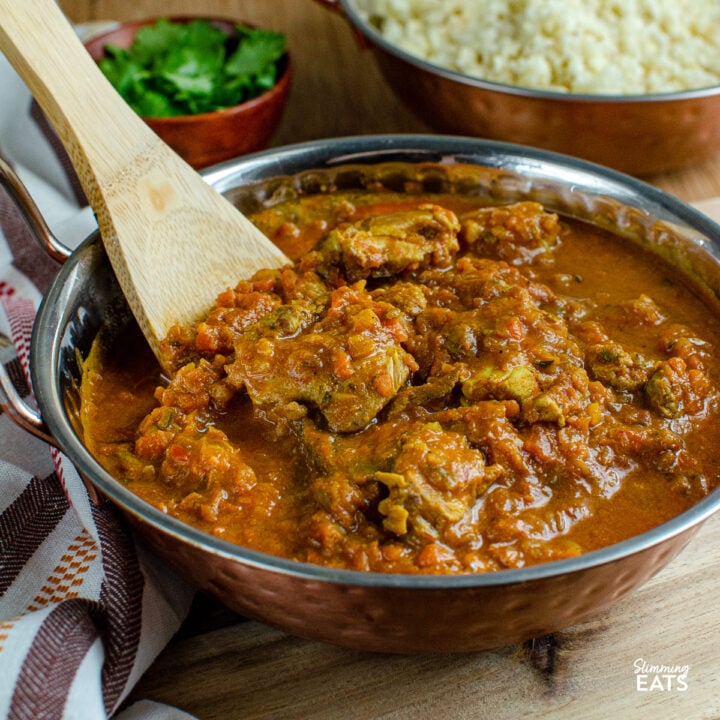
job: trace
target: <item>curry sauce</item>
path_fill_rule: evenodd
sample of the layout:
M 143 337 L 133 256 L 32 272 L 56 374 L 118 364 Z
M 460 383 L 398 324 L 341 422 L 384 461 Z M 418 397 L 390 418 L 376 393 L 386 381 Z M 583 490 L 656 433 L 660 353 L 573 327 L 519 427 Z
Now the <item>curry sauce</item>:
M 174 375 L 165 380 L 139 334 L 96 345 L 84 368 L 82 413 L 87 446 L 105 467 L 134 492 L 163 511 L 232 543 L 288 558 L 335 567 L 397 573 L 468 573 L 520 567 L 581 554 L 638 534 L 682 512 L 718 486 L 718 319 L 667 262 L 603 230 L 550 213 L 535 201 L 495 207 L 452 196 L 343 192 L 292 200 L 258 213 L 251 219 L 296 262 L 293 266 L 260 272 L 219 295 L 215 306 L 197 326 L 174 328 L 162 347 Z

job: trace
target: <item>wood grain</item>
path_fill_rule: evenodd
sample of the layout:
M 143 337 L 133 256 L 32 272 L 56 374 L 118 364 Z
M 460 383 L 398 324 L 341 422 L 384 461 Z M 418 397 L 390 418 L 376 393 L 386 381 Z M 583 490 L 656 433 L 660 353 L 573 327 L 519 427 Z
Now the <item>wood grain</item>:
M 590 622 L 528 644 L 463 655 L 415 656 L 383 656 L 360 653 L 293 638 L 258 623 L 246 621 L 200 596 L 183 629 L 141 680 L 129 700 L 149 698 L 174 704 L 204 720 L 268 718 L 336 720 L 430 718 L 514 720 L 525 717 L 588 720 L 614 718 L 648 720 L 717 720 L 720 716 L 720 576 L 717 557 L 720 544 L 720 515 L 710 519 L 676 560 L 642 588 Z M 383 83 L 369 51 L 361 50 L 346 23 L 311 0 L 204 0 L 203 13 L 227 15 L 288 32 L 296 73 L 287 113 L 273 141 L 275 145 L 330 136 L 391 132 L 426 132 L 430 129 L 397 103 Z M 154 14 L 199 13 L 194 0 L 62 0 L 61 4 L 75 21 L 146 17 Z M 700 201 L 720 195 L 720 156 L 685 171 L 651 178 L 652 183 L 685 200 Z M 689 665 L 686 691 L 638 691 L 634 663 L 639 657 L 653 664 Z
M 644 587 L 595 620 L 522 646 L 512 646 L 489 652 L 456 655 L 394 656 L 366 654 L 294 638 L 257 623 L 232 620 L 228 626 L 172 642 L 133 692 L 133 698 L 147 697 L 177 705 L 201 718 L 315 718 L 322 720 L 373 718 L 487 718 L 514 720 L 524 717 L 575 718 L 650 718 L 657 720 L 720 718 L 720 646 L 720 617 L 715 600 L 720 590 L 715 549 L 720 545 L 720 516 L 708 521 L 683 553 Z M 640 658 L 657 665 L 689 665 L 687 692 L 637 691 L 634 663 Z

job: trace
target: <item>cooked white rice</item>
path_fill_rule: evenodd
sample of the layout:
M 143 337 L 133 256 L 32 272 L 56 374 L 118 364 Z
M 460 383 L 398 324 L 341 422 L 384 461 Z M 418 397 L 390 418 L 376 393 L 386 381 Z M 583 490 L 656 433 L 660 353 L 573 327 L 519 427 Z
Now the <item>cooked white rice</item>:
M 377 27 L 390 43 L 434 64 L 480 78 L 519 86 L 564 92 L 595 94 L 638 94 L 671 92 L 720 84 L 720 0 L 354 0 L 363 17 Z

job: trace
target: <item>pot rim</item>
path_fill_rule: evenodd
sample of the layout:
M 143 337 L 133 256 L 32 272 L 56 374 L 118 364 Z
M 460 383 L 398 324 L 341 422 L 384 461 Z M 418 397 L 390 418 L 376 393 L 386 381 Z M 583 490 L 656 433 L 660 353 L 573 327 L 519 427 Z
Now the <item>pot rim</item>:
M 720 95 L 720 84 L 685 90 L 662 93 L 628 94 L 611 94 L 567 93 L 508 84 L 481 78 L 440 66 L 410 53 L 391 43 L 371 24 L 360 15 L 353 0 L 334 0 L 339 3 L 345 16 L 352 26 L 374 46 L 418 69 L 446 80 L 479 89 L 527 98 L 529 100 L 542 100 L 563 103 L 607 103 L 612 105 L 677 102 L 700 99 Z
M 697 528 L 720 507 L 720 487 L 679 515 L 650 530 L 610 546 L 575 557 L 523 568 L 462 575 L 407 575 L 338 569 L 277 557 L 236 545 L 193 528 L 146 503 L 106 472 L 84 447 L 66 416 L 58 367 L 60 346 L 67 319 L 68 280 L 78 273 L 83 258 L 100 240 L 98 231 L 90 235 L 67 260 L 41 303 L 33 329 L 30 364 L 36 399 L 51 433 L 82 475 L 126 512 L 175 539 L 244 565 L 314 581 L 347 585 L 427 591 L 498 586 L 525 583 L 583 571 L 640 553 L 680 534 Z M 203 178 L 221 192 L 269 177 L 292 175 L 308 170 L 360 163 L 374 164 L 389 161 L 438 162 L 445 165 L 460 162 L 479 164 L 520 174 L 529 170 L 535 177 L 559 180 L 588 191 L 608 195 L 623 202 L 642 199 L 646 212 L 680 222 L 705 236 L 695 239 L 700 246 L 713 238 L 720 253 L 720 225 L 678 199 L 642 181 L 590 162 L 555 153 L 496 141 L 440 135 L 368 135 L 311 141 L 264 151 L 225 162 L 201 172 Z

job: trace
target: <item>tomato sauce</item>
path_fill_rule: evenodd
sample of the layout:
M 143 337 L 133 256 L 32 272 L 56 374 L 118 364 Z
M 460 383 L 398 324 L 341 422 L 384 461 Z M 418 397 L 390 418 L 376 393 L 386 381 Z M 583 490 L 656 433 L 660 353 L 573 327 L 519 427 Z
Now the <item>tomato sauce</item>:
M 294 200 L 259 212 L 251 219 L 296 262 L 292 267 L 264 271 L 220 294 L 216 305 L 198 325 L 173 329 L 163 346 L 173 377 L 164 379 L 139 333 L 96 344 L 84 370 L 82 415 L 87 445 L 102 464 L 131 490 L 165 512 L 228 541 L 268 553 L 328 566 L 393 573 L 467 573 L 521 567 L 582 554 L 643 532 L 687 509 L 719 485 L 718 318 L 674 267 L 628 241 L 581 222 L 562 218 L 531 201 L 493 208 L 473 200 L 442 195 L 406 196 L 390 193 L 342 192 Z

